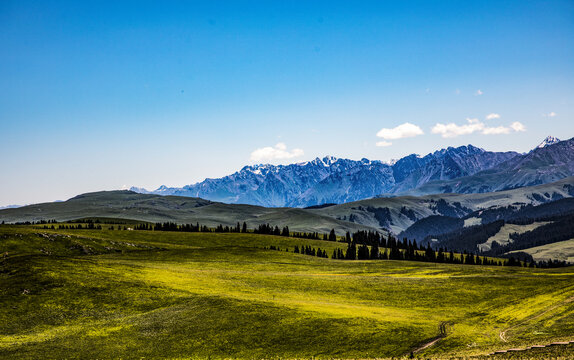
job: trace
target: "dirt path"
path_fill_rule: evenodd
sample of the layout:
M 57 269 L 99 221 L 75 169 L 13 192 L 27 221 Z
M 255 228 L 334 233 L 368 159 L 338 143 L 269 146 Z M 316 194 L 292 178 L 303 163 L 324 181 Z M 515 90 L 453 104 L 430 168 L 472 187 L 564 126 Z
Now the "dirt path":
M 557 308 L 565 305 L 569 303 L 574 301 L 574 295 L 561 302 L 548 308 L 542 312 L 534 316 L 530 317 L 511 327 L 502 330 L 499 334 L 500 339 L 504 342 L 508 342 L 507 332 L 525 324 L 526 322 L 534 320 L 539 318 L 551 311 L 555 310 Z M 515 348 L 503 350 L 499 350 L 486 355 L 491 355 L 519 351 L 524 351 L 529 350 L 535 348 L 542 348 L 550 346 L 563 345 L 567 345 L 574 342 L 574 340 L 569 341 L 554 342 L 542 345 L 537 345 L 529 346 L 525 348 Z
M 447 336 L 447 328 L 448 326 L 452 326 L 452 323 L 445 322 L 441 322 L 439 325 L 439 335 L 427 342 L 419 346 L 410 352 L 413 353 L 417 353 L 426 349 L 432 346 Z
M 499 334 L 501 341 L 508 342 L 507 336 L 507 332 L 516 328 L 530 321 L 540 318 L 549 312 L 574 301 L 574 295 L 561 302 L 550 307 L 538 314 L 528 318 L 513 326 L 502 330 Z M 418 353 L 434 345 L 448 335 L 447 332 L 448 327 L 453 325 L 452 323 L 444 322 L 439 323 L 439 335 L 420 345 L 413 350 L 408 355 Z M 554 342 L 542 345 L 535 345 L 522 348 L 515 348 L 503 350 L 499 350 L 488 354 L 489 355 L 518 351 L 524 351 L 536 348 L 542 348 L 550 346 L 567 345 L 574 342 L 574 340 L 570 340 L 570 341 Z
M 504 342 L 508 342 L 507 335 L 506 337 L 507 332 L 516 328 L 524 324 L 529 321 L 534 320 L 557 308 L 574 301 L 574 296 L 571 297 L 555 305 L 550 307 L 539 314 L 528 318 L 517 324 L 511 327 L 505 329 L 500 332 L 499 335 L 500 339 Z

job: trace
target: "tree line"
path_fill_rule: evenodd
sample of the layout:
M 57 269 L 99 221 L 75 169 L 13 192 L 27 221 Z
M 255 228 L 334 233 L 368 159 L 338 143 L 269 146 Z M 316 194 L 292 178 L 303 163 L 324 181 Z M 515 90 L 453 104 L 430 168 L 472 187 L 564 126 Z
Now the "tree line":
M 390 236 L 387 240 L 383 238 L 369 246 L 364 243 L 358 243 L 353 239 L 347 246 L 346 252 L 341 249 L 334 250 L 331 258 L 335 259 L 350 260 L 402 260 L 445 263 L 459 264 L 478 265 L 517 266 L 528 266 L 535 267 L 534 263 L 521 262 L 513 257 L 506 259 L 490 259 L 485 256 L 482 257 L 476 254 L 466 251 L 461 254 L 456 254 L 452 251 L 441 247 L 436 251 L 429 245 L 426 247 L 417 245 L 416 240 L 412 242 L 406 239 L 399 241 Z
M 566 262 L 552 260 L 536 262 L 529 256 L 512 256 L 507 259 L 490 259 L 486 256 L 482 256 L 466 250 L 458 255 L 444 246 L 435 251 L 428 242 L 428 246 L 418 245 L 416 240 L 411 241 L 405 238 L 401 241 L 390 235 L 386 237 L 376 231 L 370 231 L 360 230 L 353 233 L 347 232 L 344 237 L 337 236 L 333 228 L 329 233 L 307 232 L 290 232 L 288 225 L 281 228 L 267 224 L 259 224 L 256 228 L 249 230 L 245 221 L 241 225 L 238 221 L 235 226 L 224 226 L 220 224 L 214 228 L 199 224 L 178 224 L 174 222 L 159 222 L 154 224 L 148 223 L 135 224 L 133 228 L 118 226 L 117 230 L 164 231 L 188 232 L 245 233 L 251 233 L 318 240 L 347 242 L 347 250 L 335 249 L 331 255 L 331 259 L 352 260 L 404 260 L 459 264 L 482 265 L 548 267 L 567 266 Z M 45 224 L 44 228 L 71 230 L 77 229 L 96 230 L 102 230 L 99 220 L 94 221 L 87 219 L 84 224 L 78 222 L 83 220 L 76 220 L 71 223 L 60 224 L 57 228 L 53 225 L 58 223 L 54 220 L 18 223 L 24 225 Z M 313 256 L 328 257 L 325 250 L 308 247 L 294 248 L 294 252 Z M 563 233 L 572 232 L 571 217 L 562 222 L 559 230 L 551 233 L 555 236 L 564 236 Z M 482 236 L 489 235 L 495 229 L 487 229 Z M 454 241 L 454 234 L 450 234 L 452 243 L 457 244 L 458 239 Z M 528 240 L 534 243 L 532 234 L 527 234 Z M 500 223 L 490 224 L 493 228 L 498 228 Z M 108 230 L 115 230 L 112 225 Z M 493 244 L 495 250 L 498 244 Z M 519 237 L 515 233 L 511 236 Z

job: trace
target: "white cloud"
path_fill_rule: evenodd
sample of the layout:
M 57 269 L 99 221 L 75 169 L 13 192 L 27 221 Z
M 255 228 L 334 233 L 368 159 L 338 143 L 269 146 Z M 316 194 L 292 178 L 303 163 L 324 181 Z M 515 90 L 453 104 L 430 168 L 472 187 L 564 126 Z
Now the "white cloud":
M 524 125 L 522 123 L 518 122 L 513 122 L 510 126 L 514 131 L 518 132 L 522 132 L 526 131 L 526 129 Z
M 301 149 L 294 149 L 289 152 L 285 144 L 280 142 L 273 147 L 266 147 L 260 148 L 255 150 L 251 153 L 250 160 L 254 162 L 258 162 L 289 159 L 295 158 L 304 155 L 304 151 Z
M 486 120 L 500 119 L 500 115 L 496 113 L 491 113 L 486 116 Z
M 551 113 L 543 114 L 544 117 L 554 117 L 558 115 L 554 112 L 549 112 Z
M 479 88 L 475 93 L 475 96 L 478 96 L 483 95 L 483 90 L 482 92 Z
M 484 135 L 492 135 L 507 134 L 511 132 L 511 128 L 506 127 L 502 126 L 498 126 L 496 127 L 485 127 L 482 131 L 481 133 Z
M 479 133 L 485 135 L 491 135 L 508 134 L 513 131 L 516 132 L 525 131 L 524 125 L 519 122 L 515 122 L 510 125 L 510 127 L 502 126 L 491 127 L 482 122 L 477 119 L 473 119 L 467 118 L 467 124 L 459 125 L 452 123 L 444 124 L 438 123 L 430 130 L 434 134 L 438 134 L 445 138 L 451 138 L 463 135 L 466 135 L 474 133 Z
M 443 124 L 438 123 L 430 130 L 434 134 L 440 134 L 443 138 L 447 138 L 458 137 L 456 136 L 471 134 L 475 132 L 480 131 L 484 129 L 485 125 L 477 119 L 467 119 L 468 124 L 461 125 L 453 124 L 455 123 Z
M 382 141 L 380 141 L 376 143 L 376 146 L 379 147 L 387 147 L 392 145 L 392 142 Z
M 383 128 L 375 135 L 386 140 L 395 140 L 397 139 L 413 137 L 424 134 L 423 130 L 418 126 L 407 122 L 394 128 Z

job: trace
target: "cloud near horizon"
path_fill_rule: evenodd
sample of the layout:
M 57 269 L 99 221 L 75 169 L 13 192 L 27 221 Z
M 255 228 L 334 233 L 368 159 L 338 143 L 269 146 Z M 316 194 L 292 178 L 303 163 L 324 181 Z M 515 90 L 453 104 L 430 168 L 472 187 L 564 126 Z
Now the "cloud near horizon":
M 379 147 L 387 147 L 392 145 L 392 142 L 384 141 L 380 141 L 376 143 L 376 146 Z
M 476 118 L 472 119 L 467 117 L 467 124 L 459 125 L 452 123 L 444 124 L 438 123 L 430 130 L 434 134 L 438 134 L 445 138 L 452 138 L 463 135 L 467 135 L 475 133 L 479 133 L 485 135 L 493 135 L 508 134 L 512 132 L 521 132 L 526 130 L 525 126 L 519 122 L 513 122 L 509 127 L 501 126 L 492 127 L 487 125 Z
M 486 116 L 486 120 L 500 119 L 500 115 L 496 113 L 491 113 Z
M 524 125 L 522 123 L 518 122 L 513 122 L 510 126 L 513 130 L 517 132 L 521 132 L 526 131 L 526 129 Z
M 375 135 L 386 140 L 395 140 L 405 138 L 413 137 L 424 134 L 423 130 L 418 126 L 407 122 L 392 128 L 383 128 Z M 378 143 L 377 142 L 377 146 L 388 146 L 393 143 L 382 141 Z M 379 145 L 379 143 L 384 143 L 384 145 Z
M 291 159 L 305 155 L 304 154 L 304 150 L 296 148 L 290 151 L 287 150 L 287 147 L 284 143 L 280 142 L 273 147 L 265 147 L 256 149 L 252 152 L 250 157 L 250 161 L 257 162 L 279 160 Z
M 552 112 L 545 114 L 542 115 L 545 117 L 554 117 L 558 115 L 556 113 L 552 111 Z

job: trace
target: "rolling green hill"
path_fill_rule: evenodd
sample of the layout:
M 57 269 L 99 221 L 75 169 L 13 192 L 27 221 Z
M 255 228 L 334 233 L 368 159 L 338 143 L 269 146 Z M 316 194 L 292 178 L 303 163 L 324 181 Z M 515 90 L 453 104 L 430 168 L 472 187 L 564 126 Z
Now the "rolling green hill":
M 207 226 L 214 227 L 220 224 L 231 226 L 235 226 L 237 222 L 247 222 L 249 227 L 253 228 L 261 224 L 268 223 L 282 227 L 288 225 L 292 231 L 318 232 L 327 233 L 333 228 L 342 236 L 346 231 L 369 230 L 376 230 L 370 227 L 346 221 L 338 220 L 325 215 L 298 208 L 267 208 L 258 206 L 234 204 L 224 204 L 197 198 L 140 194 L 129 191 L 104 191 L 100 192 L 82 194 L 64 202 L 44 203 L 12 209 L 0 210 L 0 220 L 11 223 L 16 222 L 47 220 L 67 221 L 76 219 L 100 217 L 128 219 L 152 222 L 200 223 Z
M 310 245 L 331 251 L 343 243 L 249 234 L 183 233 L 142 231 L 76 230 L 51 230 L 36 226 L 2 225 L 0 231 L 0 300 L 0 357 L 4 359 L 167 358 L 187 359 L 252 358 L 381 358 L 406 356 L 420 348 L 415 356 L 425 358 L 443 358 L 484 355 L 497 350 L 573 339 L 574 293 L 572 268 L 538 269 L 420 263 L 404 261 L 348 261 L 327 259 L 293 253 L 294 246 Z M 267 250 L 272 245 L 280 250 Z

